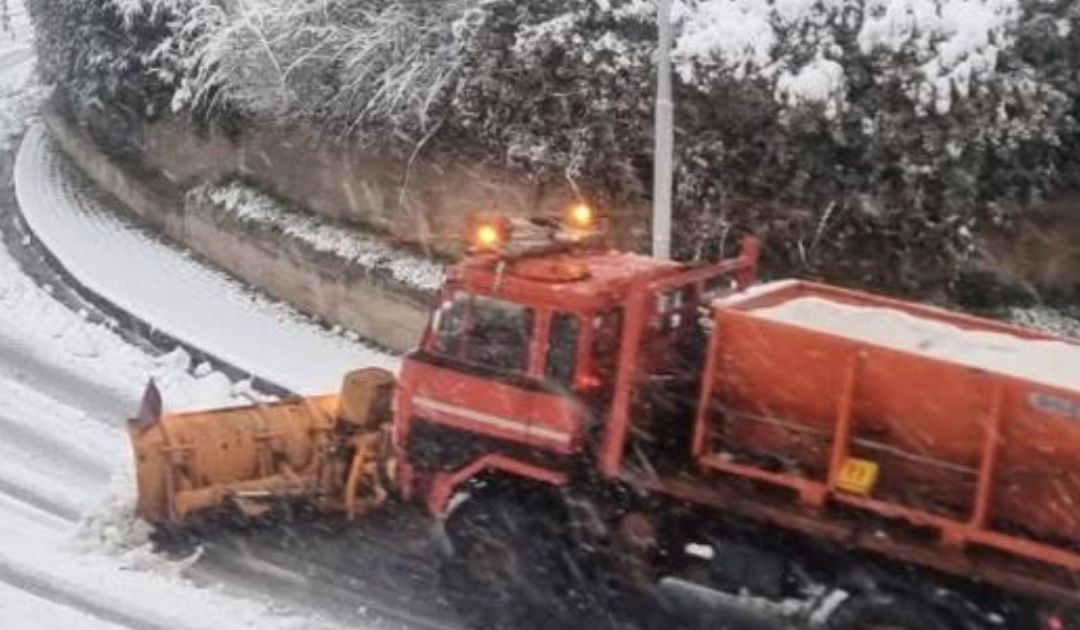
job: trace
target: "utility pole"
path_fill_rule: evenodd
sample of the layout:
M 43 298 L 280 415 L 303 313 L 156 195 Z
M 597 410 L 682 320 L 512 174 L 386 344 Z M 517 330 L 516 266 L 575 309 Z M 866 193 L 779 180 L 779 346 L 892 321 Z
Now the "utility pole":
M 655 131 L 653 205 L 652 239 L 653 257 L 667 259 L 671 257 L 671 239 L 674 143 L 671 50 L 672 46 L 671 0 L 658 0 L 657 11 L 658 33 L 658 46 L 656 58 L 657 70 L 657 88 L 655 114 Z

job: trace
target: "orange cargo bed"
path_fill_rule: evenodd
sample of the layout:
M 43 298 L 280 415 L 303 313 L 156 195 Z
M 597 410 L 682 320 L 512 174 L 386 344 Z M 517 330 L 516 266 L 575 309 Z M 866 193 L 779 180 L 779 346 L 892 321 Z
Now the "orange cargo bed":
M 694 437 L 694 456 L 701 469 L 754 484 L 788 491 L 797 498 L 802 518 L 828 520 L 833 513 L 872 521 L 882 528 L 873 535 L 888 539 L 892 530 L 919 530 L 931 545 L 963 555 L 988 554 L 1010 561 L 1080 573 L 1080 344 L 1000 323 L 933 308 L 807 282 L 788 282 L 765 286 L 715 303 L 713 337 Z

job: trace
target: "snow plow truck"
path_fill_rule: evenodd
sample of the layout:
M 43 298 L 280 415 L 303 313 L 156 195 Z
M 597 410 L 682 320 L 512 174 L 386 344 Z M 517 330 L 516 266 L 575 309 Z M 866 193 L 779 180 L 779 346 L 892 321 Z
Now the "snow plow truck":
M 340 393 L 214 411 L 165 413 L 156 389 L 149 386 L 138 416 L 128 422 L 137 468 L 139 515 L 160 528 L 182 527 L 223 512 L 253 518 L 298 501 L 333 518 L 355 519 L 390 502 L 423 504 L 446 536 L 440 574 L 449 598 L 477 628 L 506 628 L 541 618 L 573 629 L 576 611 L 618 595 L 649 602 L 658 584 L 678 579 L 716 592 L 806 604 L 808 624 L 837 630 L 1064 630 L 1080 625 L 1080 345 L 1067 339 L 932 307 L 800 280 L 756 285 L 759 245 L 748 237 L 737 257 L 694 266 L 608 249 L 586 237 L 520 246 L 505 221 L 478 225 L 476 250 L 450 271 L 419 346 L 404 357 L 398 375 L 368 368 L 346 375 Z M 574 220 L 592 220 L 581 208 Z

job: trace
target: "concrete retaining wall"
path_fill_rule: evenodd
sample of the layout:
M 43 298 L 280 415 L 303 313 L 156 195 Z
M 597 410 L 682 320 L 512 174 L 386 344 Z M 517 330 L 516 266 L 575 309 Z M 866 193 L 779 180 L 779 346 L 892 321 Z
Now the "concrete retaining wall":
M 326 138 L 324 134 L 311 129 L 266 127 L 252 133 L 229 137 L 219 133 L 201 133 L 184 121 L 174 119 L 145 124 L 140 134 L 141 163 L 183 189 L 240 175 L 276 192 L 278 196 L 326 218 L 392 234 L 395 239 L 430 244 L 447 254 L 461 253 L 458 243 L 469 215 L 481 211 L 523 216 L 562 212 L 574 199 L 574 192 L 564 181 L 544 183 L 527 180 L 510 169 L 458 154 L 450 155 L 431 148 L 403 154 L 400 148 L 363 147 Z

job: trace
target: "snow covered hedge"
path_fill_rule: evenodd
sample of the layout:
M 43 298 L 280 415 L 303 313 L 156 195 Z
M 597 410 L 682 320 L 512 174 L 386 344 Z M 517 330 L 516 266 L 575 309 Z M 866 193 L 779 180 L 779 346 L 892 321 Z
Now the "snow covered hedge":
M 766 234 L 780 265 L 802 266 L 864 280 L 884 272 L 900 283 L 916 276 L 931 284 L 951 279 L 968 253 L 975 223 L 1078 185 L 1080 170 L 1080 4 L 1070 0 L 677 0 L 678 177 L 679 245 L 684 256 L 715 255 L 720 244 L 743 230 Z M 655 5 L 648 0 L 28 0 L 46 35 L 40 41 L 44 69 L 86 111 L 111 106 L 153 117 L 169 109 L 208 122 L 302 121 L 357 141 L 479 149 L 492 160 L 514 163 L 531 176 L 565 178 L 611 207 L 644 200 L 649 191 Z

